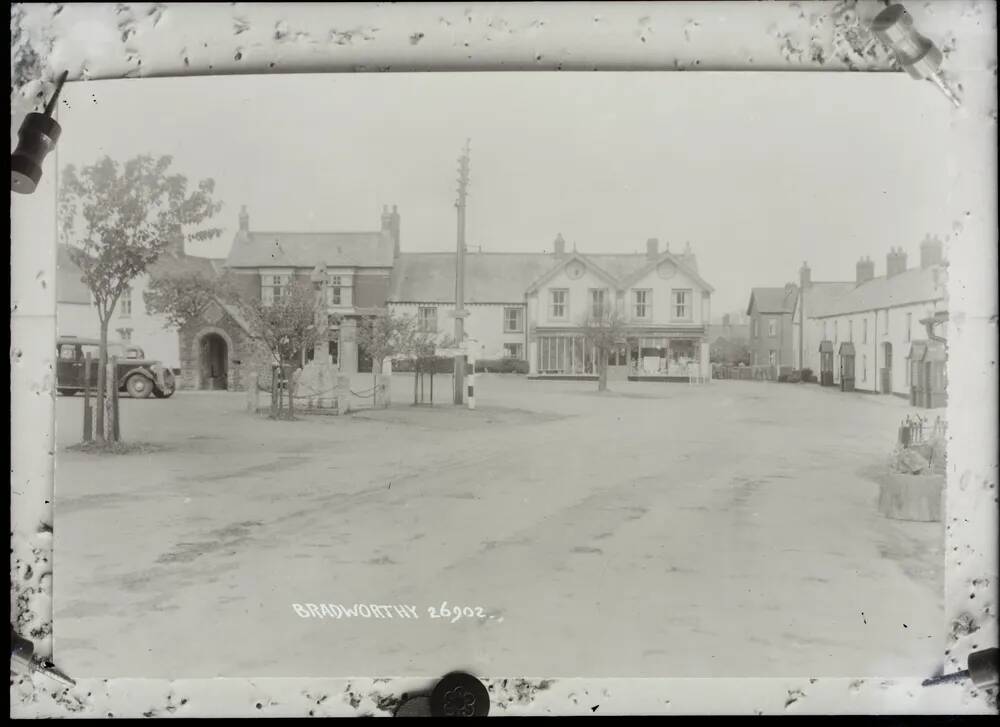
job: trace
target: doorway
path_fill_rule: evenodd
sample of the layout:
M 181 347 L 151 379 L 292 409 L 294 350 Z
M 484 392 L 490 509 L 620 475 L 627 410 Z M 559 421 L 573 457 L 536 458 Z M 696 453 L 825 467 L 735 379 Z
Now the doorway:
M 881 370 L 881 392 L 887 394 L 892 394 L 892 368 L 893 364 L 892 357 L 892 344 L 886 341 L 883 345 L 883 358 L 884 366 Z
M 200 367 L 199 388 L 205 390 L 228 390 L 228 346 L 224 338 L 216 333 L 208 333 L 201 338 L 200 347 Z

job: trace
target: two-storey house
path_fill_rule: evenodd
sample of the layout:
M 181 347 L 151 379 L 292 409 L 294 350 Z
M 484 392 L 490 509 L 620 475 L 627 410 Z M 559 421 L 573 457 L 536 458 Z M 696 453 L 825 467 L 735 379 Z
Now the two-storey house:
M 527 288 L 528 358 L 532 377 L 595 377 L 598 371 L 595 348 L 585 333 L 585 321 L 613 305 L 621 317 L 623 328 L 622 342 L 609 359 L 610 378 L 688 378 L 693 364 L 701 376 L 709 377 L 709 355 L 707 335 L 712 287 L 699 276 L 689 248 L 683 256 L 659 250 L 657 239 L 648 239 L 646 254 L 600 254 L 566 253 L 562 240 L 557 239 L 554 265 Z
M 825 371 L 829 382 L 839 386 L 844 379 L 849 379 L 854 390 L 888 394 L 914 399 L 915 388 L 930 392 L 923 406 L 943 406 L 945 402 L 947 352 L 944 343 L 929 335 L 925 321 L 947 319 L 946 270 L 941 240 L 929 238 L 920 245 L 920 267 L 907 268 L 907 253 L 900 246 L 887 252 L 885 276 L 874 276 L 874 262 L 865 257 L 856 264 L 856 282 L 848 284 L 841 294 L 808 304 L 805 313 L 808 344 L 803 343 L 804 361 L 820 375 Z
M 244 299 L 261 301 L 265 305 L 280 298 L 292 283 L 300 281 L 319 286 L 327 317 L 327 337 L 312 350 L 302 352 L 302 364 L 317 357 L 324 357 L 345 373 L 371 372 L 372 362 L 357 345 L 357 327 L 363 319 L 385 309 L 390 273 L 399 254 L 400 218 L 397 208 L 383 210 L 380 230 L 358 232 L 275 232 L 250 230 L 248 211 L 243 207 L 239 215 L 239 227 L 224 265 Z M 235 306 L 216 301 L 180 331 L 182 387 L 244 389 L 251 370 L 260 370 L 259 352 L 249 337 L 246 325 Z
M 798 295 L 798 288 L 793 284 L 788 284 L 782 288 L 752 288 L 747 310 L 750 328 L 749 346 L 752 366 L 772 366 L 777 373 L 783 367 L 792 367 L 793 337 L 792 317 Z

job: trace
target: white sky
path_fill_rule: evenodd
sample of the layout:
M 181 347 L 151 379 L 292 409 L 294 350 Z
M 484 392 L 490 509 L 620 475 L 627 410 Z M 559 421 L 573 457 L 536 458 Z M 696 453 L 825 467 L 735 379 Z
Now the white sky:
M 815 280 L 853 279 L 855 260 L 867 253 L 883 275 L 886 249 L 903 245 L 915 266 L 924 235 L 949 233 L 946 200 L 948 103 L 929 83 L 917 83 L 904 74 L 802 73 L 478 73 L 231 76 L 67 83 L 58 115 L 63 131 L 56 154 L 58 165 L 92 163 L 105 153 L 120 161 L 140 153 L 173 155 L 173 169 L 195 180 L 212 176 L 223 210 L 213 223 L 225 229 L 220 240 L 189 245 L 189 253 L 225 257 L 235 231 L 240 204 L 248 205 L 251 229 L 301 231 L 378 229 L 382 204 L 400 205 L 403 251 L 454 250 L 457 158 L 466 137 L 472 138 L 471 183 L 468 212 L 468 244 L 490 251 L 549 250 L 557 232 L 584 252 L 639 252 L 651 236 L 679 251 L 690 241 L 703 275 L 715 288 L 713 313 L 745 308 L 750 288 L 794 281 L 802 261 L 809 260 Z

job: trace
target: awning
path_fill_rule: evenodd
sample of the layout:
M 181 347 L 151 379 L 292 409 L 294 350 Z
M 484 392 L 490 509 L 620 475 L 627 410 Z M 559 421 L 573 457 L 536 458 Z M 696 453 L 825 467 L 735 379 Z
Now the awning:
M 921 340 L 912 342 L 907 358 L 912 361 L 923 361 L 944 362 L 948 359 L 945 346 L 942 342 Z
M 832 341 L 826 340 L 820 342 L 819 353 L 833 353 L 833 345 Z
M 855 349 L 852 342 L 844 342 L 840 344 L 839 353 L 840 356 L 855 356 Z

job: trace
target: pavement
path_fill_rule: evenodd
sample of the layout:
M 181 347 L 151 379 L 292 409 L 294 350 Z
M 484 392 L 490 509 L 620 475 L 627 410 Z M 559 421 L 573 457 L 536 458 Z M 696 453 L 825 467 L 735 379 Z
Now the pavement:
M 393 407 L 338 417 L 306 416 L 288 423 L 250 416 L 242 394 L 179 392 L 169 400 L 122 401 L 122 435 L 149 448 L 126 456 L 67 451 L 80 438 L 82 398 L 58 398 L 55 527 L 55 663 L 73 677 L 252 677 L 437 676 L 461 668 L 485 677 L 640 677 L 925 676 L 938 668 L 943 648 L 943 524 L 889 521 L 876 512 L 878 485 L 902 418 L 911 411 L 904 400 L 799 385 L 718 380 L 707 385 L 617 382 L 600 394 L 593 382 L 529 381 L 514 375 L 478 375 L 475 411 L 450 405 L 450 376 L 436 376 L 434 407 L 412 407 L 412 377 L 393 375 Z

